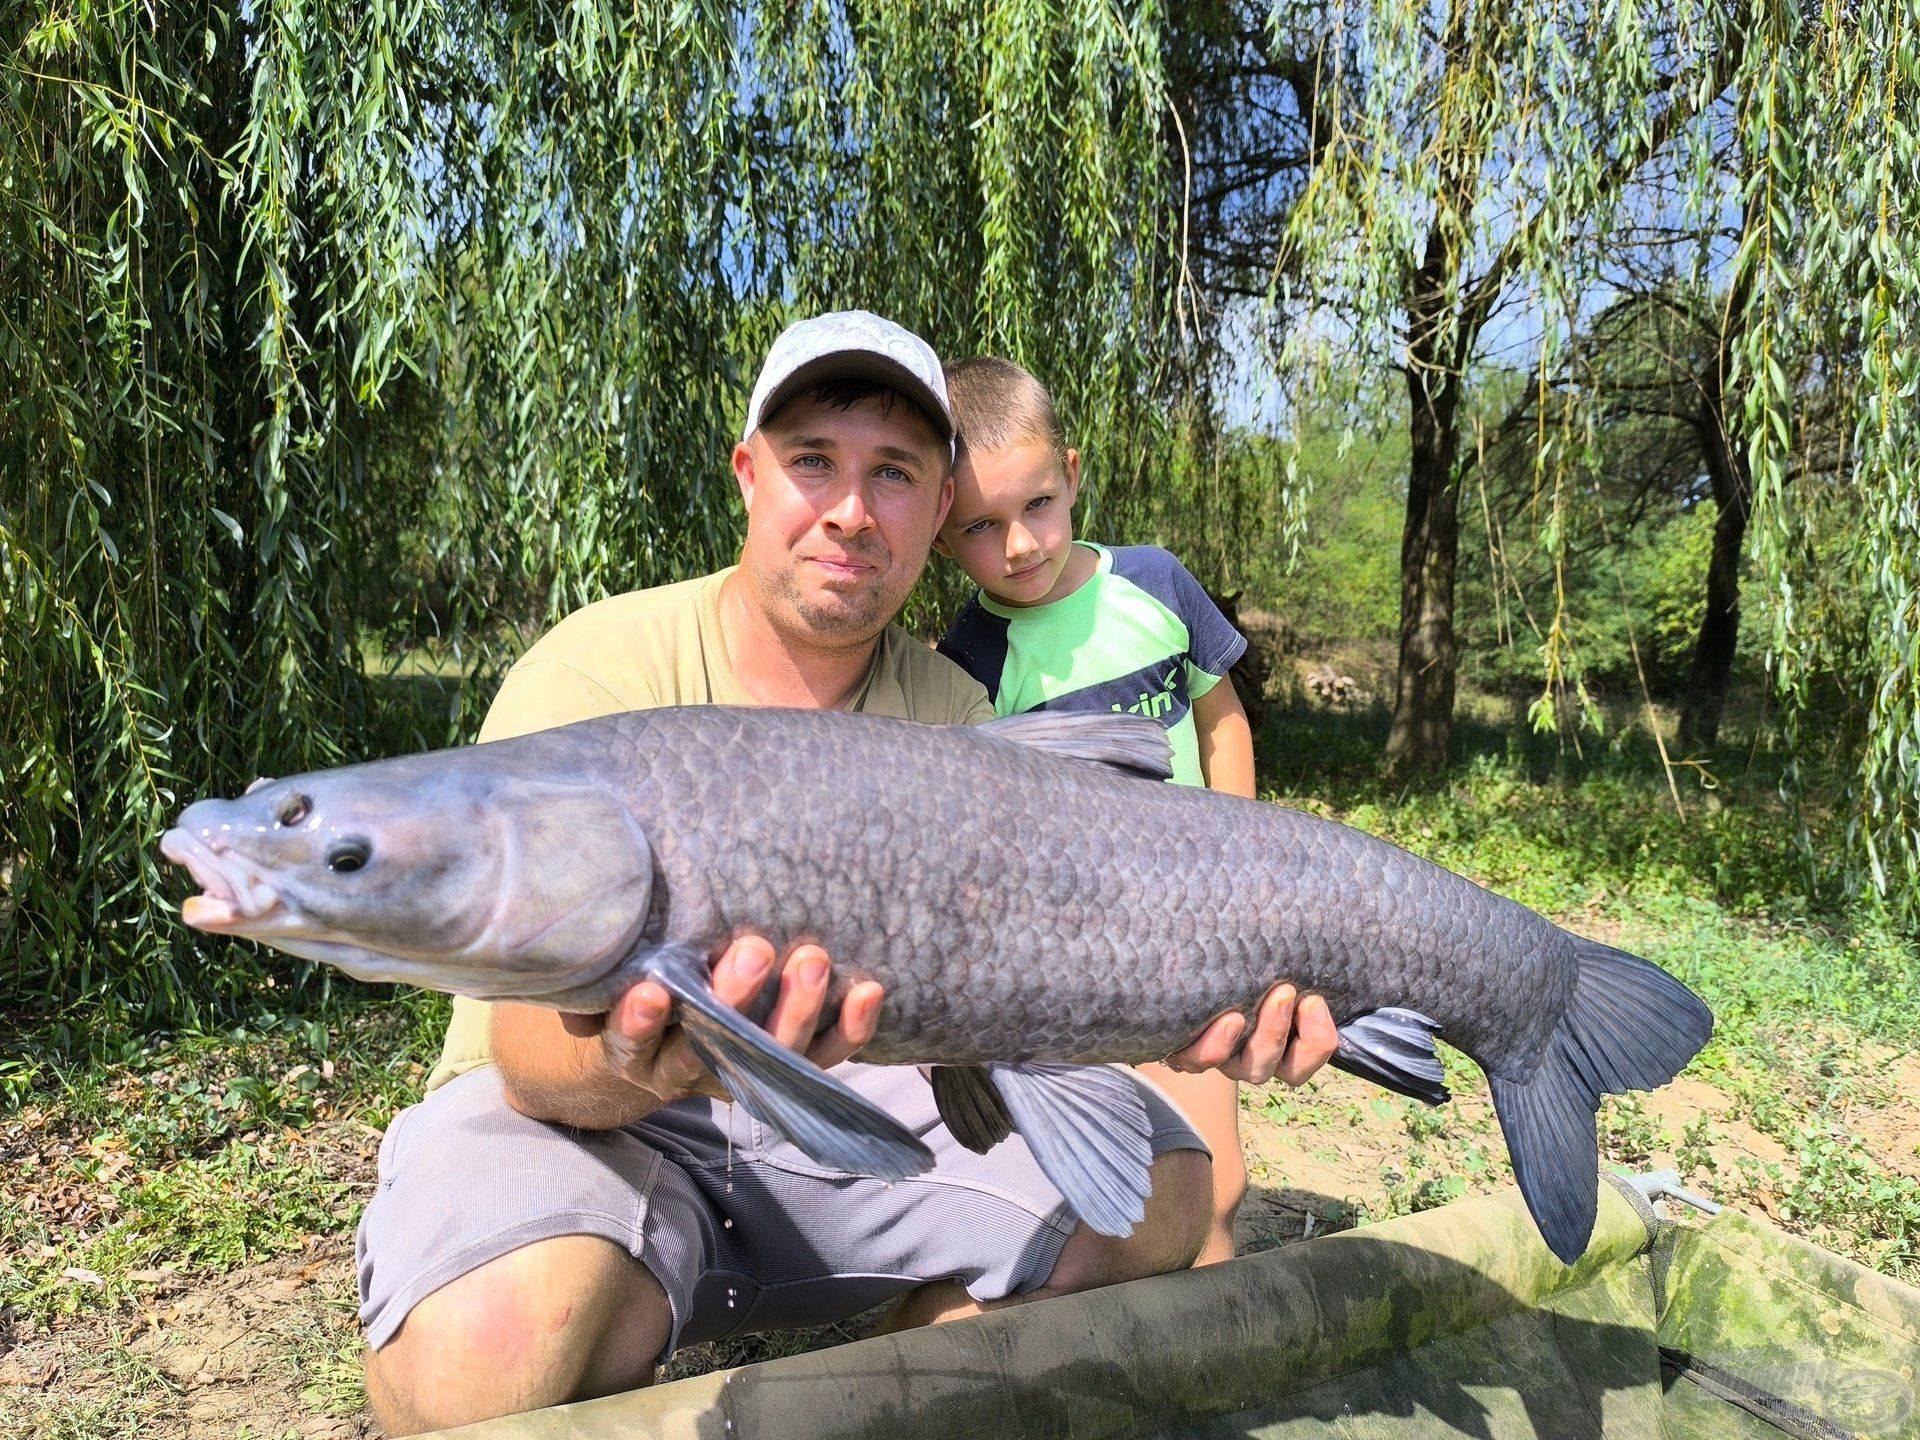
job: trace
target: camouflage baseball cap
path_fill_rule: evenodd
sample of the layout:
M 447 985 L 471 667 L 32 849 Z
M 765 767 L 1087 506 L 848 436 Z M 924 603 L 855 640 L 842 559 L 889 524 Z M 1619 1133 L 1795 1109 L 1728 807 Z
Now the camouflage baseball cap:
M 952 444 L 955 428 L 941 364 L 933 349 L 921 337 L 872 312 L 856 310 L 827 313 L 794 323 L 778 337 L 768 352 L 750 401 L 742 439 L 750 438 L 763 421 L 794 395 L 814 385 L 837 379 L 867 379 L 885 384 L 918 403 L 935 422 L 942 439 Z

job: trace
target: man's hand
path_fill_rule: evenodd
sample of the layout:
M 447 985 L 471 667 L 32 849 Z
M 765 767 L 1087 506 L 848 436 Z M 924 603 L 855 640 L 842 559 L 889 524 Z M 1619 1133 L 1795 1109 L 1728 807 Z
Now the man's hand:
M 1238 1081 L 1260 1085 L 1276 1077 L 1291 1086 L 1303 1083 L 1334 1055 L 1339 1036 L 1324 999 L 1314 994 L 1297 1003 L 1295 986 L 1279 983 L 1268 992 L 1256 1016 L 1252 1033 L 1240 1044 L 1247 1022 L 1237 1010 L 1216 1018 L 1196 1040 L 1164 1061 L 1173 1070 L 1194 1074 L 1215 1067 Z
M 729 1098 L 717 1079 L 700 1062 L 679 1025 L 671 1023 L 672 999 L 656 982 L 645 981 L 629 990 L 606 1015 L 567 1015 L 528 1005 L 499 1004 L 492 1011 L 492 1054 L 510 1105 L 528 1117 L 583 1129 L 608 1129 L 632 1123 L 675 1101 L 695 1095 Z M 829 987 L 829 958 L 819 945 L 796 946 L 780 968 L 779 992 L 764 1025 L 775 1040 L 825 1067 L 847 1058 L 875 1034 L 883 993 L 881 985 L 865 981 L 849 988 L 834 1026 L 815 1036 Z M 712 986 L 720 1001 L 741 1008 L 753 1001 L 775 969 L 773 947 L 760 937 L 742 937 L 730 945 L 713 969 Z
M 670 1023 L 672 999 L 664 987 L 646 980 L 628 991 L 608 1014 L 593 1016 L 568 1015 L 561 1017 L 568 1033 L 582 1039 L 598 1035 L 608 1071 L 666 1104 L 695 1095 L 730 1099 L 722 1084 L 700 1060 L 680 1026 Z M 824 1069 L 845 1060 L 875 1035 L 884 991 L 876 981 L 858 982 L 848 991 L 833 1027 L 815 1036 L 830 982 L 830 960 L 822 946 L 804 943 L 793 950 L 780 970 L 779 993 L 762 1027 L 776 1040 Z M 733 942 L 713 968 L 712 985 L 718 999 L 742 1010 L 754 1000 L 775 968 L 773 947 L 762 937 L 746 936 Z

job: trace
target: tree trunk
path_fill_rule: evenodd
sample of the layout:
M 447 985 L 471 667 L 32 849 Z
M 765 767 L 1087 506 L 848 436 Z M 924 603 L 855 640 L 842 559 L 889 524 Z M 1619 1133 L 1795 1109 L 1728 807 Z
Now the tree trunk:
M 1731 375 L 1751 285 L 1751 271 L 1738 274 L 1726 305 L 1720 312 L 1717 349 L 1699 379 L 1700 406 L 1695 424 L 1718 510 L 1707 577 L 1706 607 L 1692 657 L 1683 700 L 1678 739 L 1683 750 L 1715 744 L 1725 704 L 1738 640 L 1740 565 L 1752 502 L 1752 479 L 1744 447 L 1735 444 L 1728 422 L 1727 378 Z M 1758 197 L 1749 197 L 1743 230 L 1756 224 Z
M 1439 318 L 1447 304 L 1446 281 L 1456 263 L 1455 249 L 1438 223 L 1429 233 L 1425 262 L 1413 277 L 1409 305 L 1409 352 L 1405 373 L 1410 403 L 1410 453 L 1408 495 L 1401 556 L 1401 628 L 1395 711 L 1385 753 L 1389 772 L 1396 775 L 1433 774 L 1444 769 L 1448 756 L 1456 678 L 1454 601 L 1459 529 L 1456 414 L 1460 390 L 1455 366 L 1442 358 L 1443 351 L 1465 351 L 1466 345 L 1456 337 L 1441 335 Z
M 1731 327 L 1701 387 L 1703 399 L 1699 430 L 1718 510 L 1707 577 L 1706 607 L 1692 657 L 1680 719 L 1679 738 L 1682 749 L 1715 744 L 1728 692 L 1739 629 L 1739 571 L 1752 500 L 1751 478 L 1744 453 L 1733 444 L 1727 428 L 1722 380 L 1731 358 Z

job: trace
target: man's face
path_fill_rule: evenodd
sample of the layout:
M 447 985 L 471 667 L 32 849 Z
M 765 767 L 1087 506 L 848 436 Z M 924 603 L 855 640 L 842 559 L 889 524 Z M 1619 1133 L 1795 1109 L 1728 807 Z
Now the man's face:
M 734 451 L 733 466 L 748 516 L 742 568 L 775 629 L 813 643 L 856 644 L 874 639 L 897 614 L 926 564 L 929 547 L 952 499 L 949 447 L 907 402 L 874 395 L 842 410 L 803 394 L 782 408 Z

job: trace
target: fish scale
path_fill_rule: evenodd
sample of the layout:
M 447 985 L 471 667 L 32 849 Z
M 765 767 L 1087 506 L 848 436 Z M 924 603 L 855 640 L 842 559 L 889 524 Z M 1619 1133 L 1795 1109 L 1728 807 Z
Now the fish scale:
M 659 867 L 672 899 L 656 938 L 712 947 L 735 933 L 763 933 L 779 947 L 807 939 L 825 943 L 837 968 L 833 1005 L 856 980 L 877 979 L 890 991 L 879 1032 L 862 1054 L 875 1063 L 962 1063 L 1018 1057 L 1078 1062 L 1156 1058 L 1178 1048 L 1225 1008 L 1249 1009 L 1280 979 L 1323 994 L 1339 1017 L 1395 1003 L 1434 1017 L 1449 1040 L 1490 1070 L 1526 1074 L 1571 990 L 1571 960 L 1550 921 L 1386 842 L 1296 811 L 1118 774 L 967 731 L 937 732 L 905 721 L 849 728 L 836 716 L 797 712 L 783 724 L 777 745 L 692 709 L 630 715 L 625 765 L 590 762 L 612 784 L 623 771 L 630 806 L 648 833 L 682 837 Z M 786 796 L 821 795 L 824 805 L 793 804 L 766 829 L 742 841 L 737 821 L 741 774 Z M 853 797 L 831 777 L 912 775 L 907 792 L 874 784 Z M 676 757 L 692 750 L 709 763 L 685 768 Z M 911 912 L 936 908 L 929 934 Z M 888 882 L 897 873 L 913 877 L 904 894 Z
M 1252 1013 L 1276 982 L 1324 996 L 1342 1034 L 1333 1064 L 1430 1103 L 1447 1098 L 1434 1042 L 1441 1037 L 1483 1066 L 1526 1200 L 1555 1254 L 1570 1262 L 1586 1244 L 1596 1207 L 1598 1096 L 1665 1083 L 1706 1043 L 1712 1017 L 1695 995 L 1647 961 L 1563 930 L 1542 916 L 1400 848 L 1329 819 L 1150 778 L 1170 773 L 1166 734 L 1138 716 L 1035 713 L 962 728 L 820 711 L 694 707 L 620 714 L 493 743 L 300 776 L 189 809 L 161 846 L 209 888 L 182 910 L 192 924 L 260 939 L 360 976 L 587 1013 L 605 1009 L 642 978 L 667 987 L 690 1039 L 743 1106 L 822 1164 L 897 1179 L 924 1170 L 932 1154 L 899 1123 L 759 1031 L 773 987 L 743 1017 L 712 995 L 708 958 L 741 933 L 824 944 L 834 964 L 826 1026 L 854 982 L 877 979 L 888 993 L 864 1062 L 931 1066 L 941 1116 L 964 1145 L 986 1150 L 1017 1129 L 1073 1207 L 1095 1228 L 1122 1235 L 1144 1214 L 1151 1151 L 1137 1086 L 1101 1062 L 1145 1062 L 1181 1049 L 1220 1012 Z M 357 846 L 344 874 L 327 857 Z

